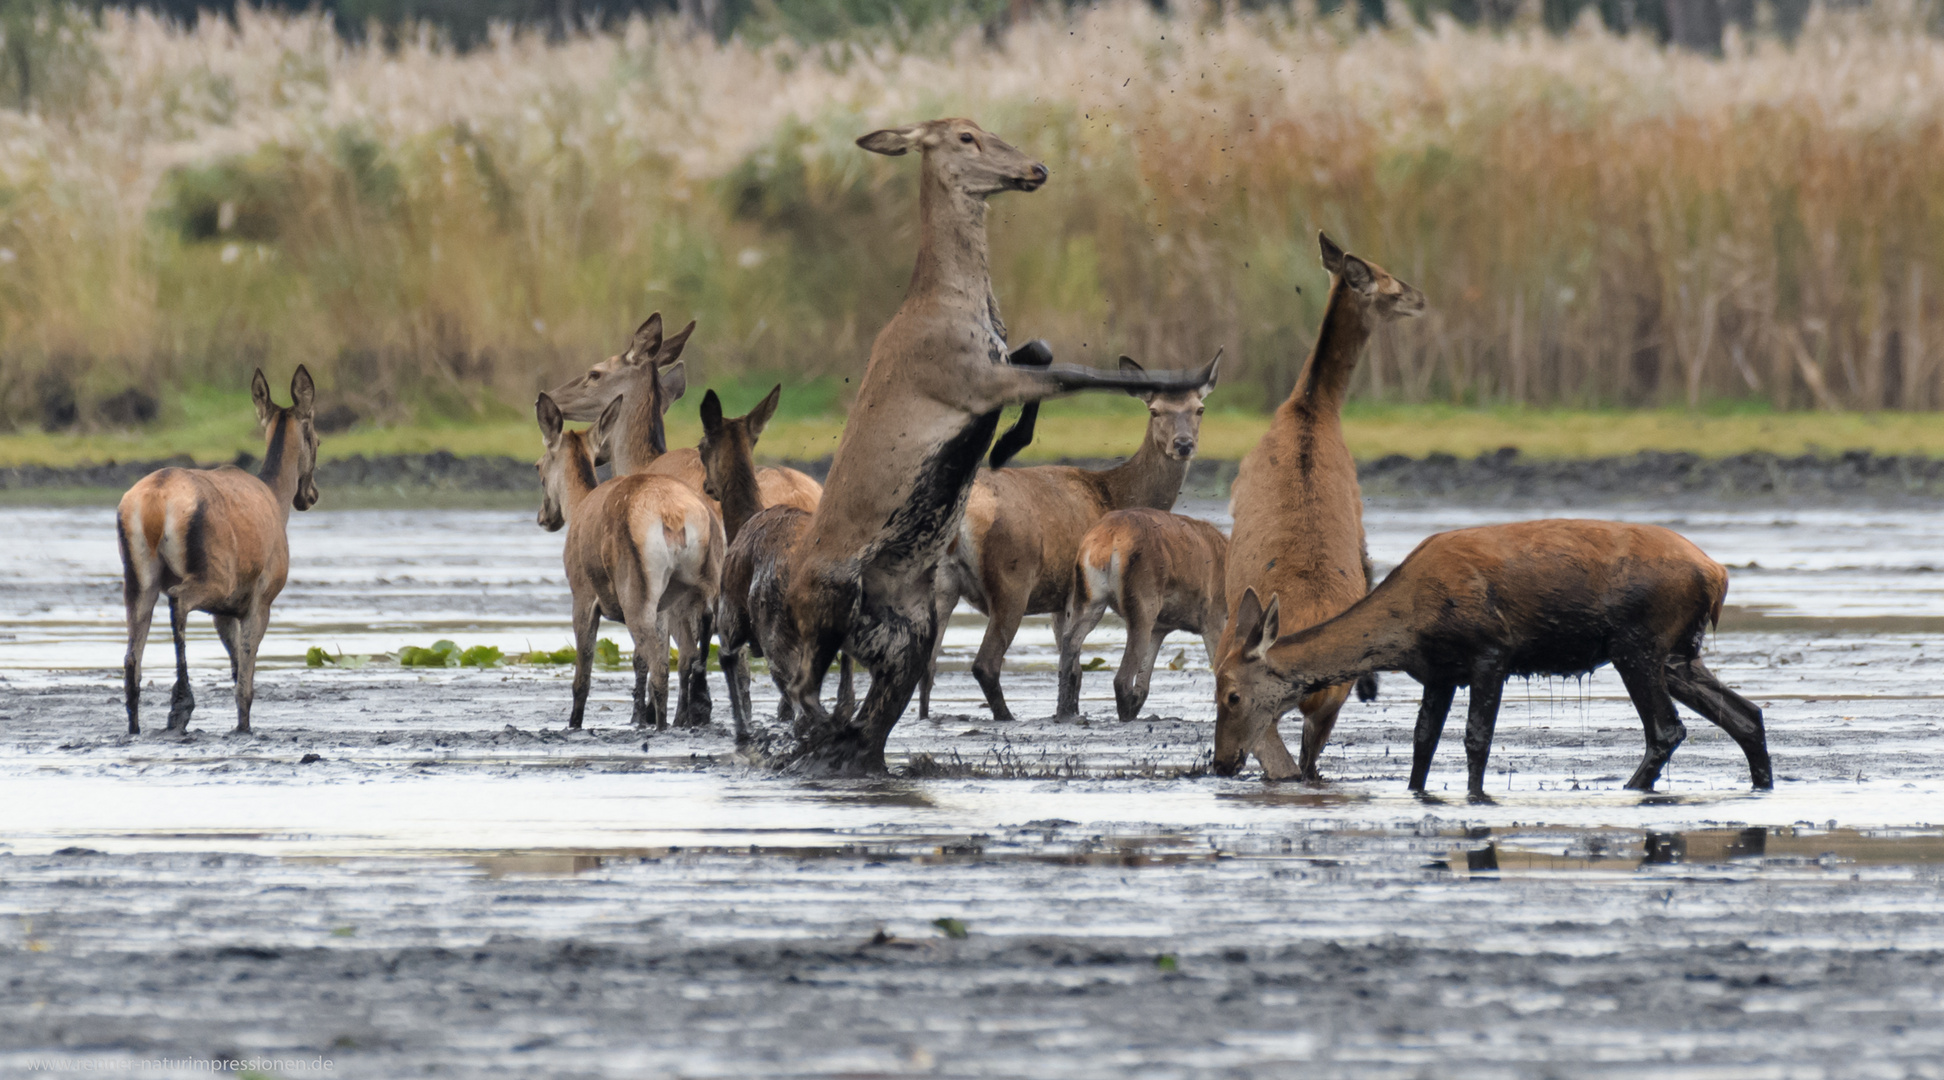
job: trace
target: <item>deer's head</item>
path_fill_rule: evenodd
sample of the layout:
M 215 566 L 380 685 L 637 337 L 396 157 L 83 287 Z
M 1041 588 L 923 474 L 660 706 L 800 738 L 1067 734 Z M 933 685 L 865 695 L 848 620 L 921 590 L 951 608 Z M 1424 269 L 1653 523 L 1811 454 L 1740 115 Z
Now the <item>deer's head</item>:
M 696 326 L 692 320 L 684 329 L 664 338 L 662 314 L 655 312 L 640 326 L 622 352 L 593 365 L 587 372 L 547 392 L 567 421 L 593 422 L 612 401 L 645 387 L 652 375 L 660 395 L 659 407 L 663 413 L 686 391 L 686 372 L 680 357 Z
M 1293 686 L 1285 674 L 1272 670 L 1268 655 L 1279 634 L 1279 597 L 1272 595 L 1265 609 L 1253 588 L 1247 590 L 1238 606 L 1230 638 L 1232 646 L 1216 665 L 1217 710 L 1213 770 L 1220 775 L 1231 776 L 1241 769 L 1249 752 L 1279 717 L 1303 697 L 1301 686 Z
M 926 175 L 939 178 L 950 189 L 979 199 L 1007 190 L 1034 191 L 1045 182 L 1049 174 L 1045 166 L 967 119 L 949 118 L 876 131 L 857 139 L 857 144 L 868 151 L 897 157 L 915 149 L 922 153 Z
M 313 379 L 305 366 L 300 364 L 293 375 L 290 390 L 293 404 L 287 408 L 274 404 L 267 379 L 260 368 L 255 371 L 252 381 L 252 395 L 261 429 L 269 433 L 272 450 L 265 457 L 277 457 L 276 448 L 295 455 L 296 483 L 291 503 L 296 510 L 306 511 L 320 499 L 314 475 L 320 441 L 315 428 L 315 388 Z
M 588 442 L 588 433 L 564 430 L 564 415 L 548 393 L 541 393 L 536 402 L 536 416 L 543 440 L 543 455 L 536 464 L 543 490 L 543 502 L 537 518 L 538 525 L 548 531 L 558 531 L 566 524 L 566 509 L 573 492 L 591 490 L 596 484 L 593 455 Z M 615 398 L 596 423 L 596 431 L 604 424 L 611 426 L 620 412 L 623 400 Z
M 1325 234 L 1318 233 L 1324 267 L 1361 301 L 1365 311 L 1374 315 L 1376 323 L 1417 316 L 1426 309 L 1426 299 L 1418 289 L 1396 278 L 1377 265 L 1345 251 Z
M 730 472 L 738 462 L 749 463 L 758 439 L 778 407 L 781 388 L 779 384 L 745 416 L 731 419 L 724 418 L 720 400 L 713 389 L 707 391 L 701 405 L 700 414 L 704 432 L 698 451 L 705 470 L 704 492 L 710 497 L 719 501 L 735 481 Z
M 1216 386 L 1221 356 L 1219 350 L 1209 369 L 1206 383 L 1196 388 L 1169 392 L 1129 391 L 1147 404 L 1149 415 L 1147 437 L 1165 457 L 1178 461 L 1190 461 L 1196 454 L 1205 398 Z M 1122 356 L 1119 362 L 1122 371 L 1142 372 L 1143 368 L 1130 357 Z

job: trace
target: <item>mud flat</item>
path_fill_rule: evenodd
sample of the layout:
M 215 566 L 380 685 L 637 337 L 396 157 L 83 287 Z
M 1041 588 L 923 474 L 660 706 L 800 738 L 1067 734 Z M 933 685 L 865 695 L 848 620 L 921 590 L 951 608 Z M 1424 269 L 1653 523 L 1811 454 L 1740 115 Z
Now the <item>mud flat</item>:
M 357 657 L 442 638 L 524 652 L 568 640 L 558 542 L 517 511 L 320 511 L 293 517 L 293 578 L 265 640 L 254 738 L 233 738 L 222 651 L 198 616 L 189 657 L 201 707 L 189 738 L 121 734 L 119 585 L 112 530 L 99 508 L 0 510 L 8 534 L 34 538 L 0 554 L 0 1073 L 169 1059 L 328 1059 L 341 1076 L 1181 1076 L 1944 1076 L 1944 619 L 1944 523 L 1919 510 L 1655 508 L 1630 503 L 1590 512 L 1670 524 L 1737 569 L 1710 664 L 1767 711 L 1778 788 L 1753 795 L 1734 744 L 1697 719 L 1656 795 L 1618 790 L 1641 750 L 1640 730 L 1614 675 L 1507 688 L 1487 805 L 1403 792 L 1416 685 L 1391 676 L 1379 701 L 1346 709 L 1318 789 L 1205 776 L 1212 683 L 1197 643 L 1170 640 L 1146 721 L 1114 722 L 1108 671 L 1086 677 L 1087 724 L 1051 724 L 1054 652 L 1046 619 L 1030 620 L 1009 663 L 1008 691 L 1023 722 L 993 725 L 967 672 L 981 622 L 963 611 L 949 630 L 940 718 L 902 723 L 891 744 L 896 779 L 842 783 L 771 777 L 734 762 L 724 726 L 646 736 L 626 728 L 626 669 L 598 673 L 587 732 L 563 733 L 568 681 L 562 668 L 306 667 L 310 645 Z M 1489 507 L 1377 500 L 1370 509 L 1371 551 L 1387 567 L 1430 531 L 1508 517 Z M 148 717 L 167 711 L 167 644 L 150 649 Z M 1454 733 L 1433 770 L 1434 788 L 1462 791 L 1462 751 Z M 1118 663 L 1118 629 L 1103 625 L 1087 653 Z

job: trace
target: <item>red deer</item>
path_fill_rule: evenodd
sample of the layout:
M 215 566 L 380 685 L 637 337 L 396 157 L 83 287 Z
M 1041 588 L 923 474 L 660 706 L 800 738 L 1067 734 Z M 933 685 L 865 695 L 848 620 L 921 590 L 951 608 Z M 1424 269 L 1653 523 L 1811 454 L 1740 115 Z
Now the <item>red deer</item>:
M 1279 598 L 1272 594 L 1265 611 L 1253 590 L 1243 595 L 1218 677 L 1215 770 L 1229 776 L 1278 715 L 1299 699 L 1373 671 L 1403 670 L 1425 686 L 1415 731 L 1410 790 L 1422 791 L 1456 686 L 1471 687 L 1465 743 L 1471 796 L 1480 797 L 1503 683 L 1510 676 L 1579 675 L 1610 662 L 1618 671 L 1643 722 L 1647 750 L 1626 787 L 1650 791 L 1685 732 L 1672 703 L 1678 700 L 1728 732 L 1746 755 L 1756 789 L 1773 786 L 1761 710 L 1719 682 L 1699 658 L 1705 631 L 1719 619 L 1728 584 L 1727 571 L 1678 534 L 1659 527 L 1586 520 L 1546 520 L 1445 532 L 1426 539 L 1364 599 L 1322 624 L 1279 639 Z
M 783 610 L 773 594 L 778 563 L 809 519 L 808 513 L 788 504 L 763 509 L 752 450 L 779 403 L 780 385 L 744 417 L 725 420 L 716 392 L 708 390 L 700 409 L 705 434 L 698 448 L 706 473 L 706 493 L 720 502 L 727 541 L 715 629 L 721 641 L 720 662 L 728 687 L 738 746 L 747 745 L 752 711 L 747 660 L 750 653 L 770 658 L 770 672 L 780 691 L 788 688 L 787 667 L 794 650 L 777 636 L 790 630 L 773 616 Z M 847 657 L 842 664 L 845 678 L 839 697 L 839 711 L 847 710 L 850 696 L 850 667 Z M 752 608 L 752 589 L 771 600 Z M 794 720 L 786 696 L 781 722 Z
M 1247 591 L 1280 596 L 1285 620 L 1293 627 L 1308 627 L 1340 614 L 1370 591 L 1371 573 L 1365 547 L 1356 466 L 1343 439 L 1340 414 L 1357 361 L 1368 338 L 1381 322 L 1420 314 L 1426 302 L 1419 291 L 1319 234 L 1322 260 L 1333 279 L 1315 346 L 1288 399 L 1277 409 L 1268 432 L 1243 460 L 1231 490 L 1232 528 L 1225 586 L 1232 617 L 1221 648 L 1225 657 L 1232 651 L 1235 609 Z M 1264 730 L 1259 745 L 1252 746 L 1269 779 L 1320 780 L 1316 764 L 1351 686 L 1323 686 L 1297 704 L 1304 716 L 1300 766 L 1292 760 L 1274 723 Z
M 1173 392 L 1135 391 L 1150 412 L 1144 438 L 1136 453 L 1113 469 L 1091 470 L 1059 465 L 1022 468 L 996 468 L 980 473 L 972 485 L 953 554 L 947 557 L 941 573 L 940 618 L 947 617 L 961 595 L 989 619 L 972 671 L 997 722 L 1013 720 L 999 684 L 1003 660 L 1025 615 L 1053 613 L 1056 639 L 1065 635 L 1067 602 L 1074 583 L 1075 554 L 1086 531 L 1110 511 L 1139 507 L 1165 511 L 1174 506 L 1197 447 L 1204 398 L 1214 389 L 1220 354 L 1210 365 L 1208 382 L 1196 388 Z M 921 689 L 920 716 L 929 713 L 929 673 Z M 1144 371 L 1132 358 L 1121 357 L 1120 368 L 1133 374 Z
M 902 306 L 877 337 L 817 509 L 784 561 L 780 594 L 795 628 L 797 657 L 790 662 L 790 701 L 798 717 L 787 739 L 764 752 L 772 764 L 800 771 L 858 774 L 884 771 L 883 747 L 928 664 L 939 627 L 934 608 L 937 572 L 957 528 L 977 466 L 991 443 L 1002 407 L 1085 389 L 1177 391 L 1206 384 L 1209 374 L 1108 372 L 1069 366 L 1026 367 L 1008 362 L 1006 333 L 990 286 L 985 223 L 985 199 L 1002 191 L 1035 191 L 1048 177 L 1045 167 L 968 120 L 948 119 L 874 132 L 857 140 L 865 150 L 894 156 L 921 152 L 919 254 Z M 823 677 L 839 650 L 860 661 L 871 674 L 870 689 L 853 717 L 827 712 L 819 699 Z
M 139 734 L 140 671 L 155 604 L 162 593 L 168 596 L 177 667 L 167 730 L 185 732 L 195 705 L 186 663 L 186 618 L 191 611 L 209 612 L 230 659 L 237 706 L 237 734 L 249 734 L 256 660 L 272 604 L 286 583 L 289 566 L 287 532 L 290 509 L 308 510 L 319 498 L 313 475 L 319 442 L 314 426 L 315 388 L 308 370 L 300 365 L 291 379 L 291 407 L 276 406 L 262 370 L 254 372 L 251 395 L 268 440 L 264 461 L 256 477 L 230 465 L 208 470 L 165 467 L 139 480 L 120 500 L 117 517 L 128 631 L 124 684 L 129 734 Z
M 536 415 L 546 448 L 538 467 L 545 492 L 537 523 L 550 532 L 568 527 L 562 556 L 572 594 L 576 656 L 570 729 L 582 727 L 600 618 L 625 622 L 635 646 L 634 725 L 667 728 L 667 640 L 672 629 L 679 645 L 680 688 L 676 723 L 684 727 L 707 723 L 706 650 L 720 578 L 724 544 L 721 520 L 701 495 L 674 477 L 634 474 L 596 484 L 591 442 L 604 438 L 626 404 L 615 398 L 589 432 L 563 431 L 563 416 L 545 392 L 536 402 Z
M 1127 641 L 1114 686 L 1118 718 L 1123 722 L 1135 720 L 1147 699 L 1153 667 L 1166 634 L 1179 629 L 1201 635 L 1212 669 L 1219 656 L 1217 647 L 1228 616 L 1224 590 L 1227 537 L 1206 521 L 1152 509 L 1129 509 L 1106 514 L 1079 541 L 1059 642 L 1058 717 L 1079 717 L 1080 651 L 1085 639 L 1110 607 L 1127 623 Z
M 616 476 L 640 472 L 674 476 L 702 492 L 706 473 L 695 448 L 657 449 L 651 440 L 656 418 L 638 414 L 650 399 L 637 391 L 645 385 L 647 372 L 657 372 L 659 398 L 655 404 L 663 415 L 686 391 L 686 371 L 681 355 L 695 327 L 693 320 L 679 332 L 664 339 L 660 312 L 652 314 L 637 331 L 626 350 L 595 365 L 584 374 L 547 392 L 568 421 L 593 422 L 615 398 L 627 398 L 637 404 L 623 413 L 608 438 L 609 446 L 597 448 L 597 462 L 608 461 Z M 822 487 L 812 478 L 795 469 L 766 467 L 757 471 L 764 505 L 792 505 L 808 511 L 815 509 Z

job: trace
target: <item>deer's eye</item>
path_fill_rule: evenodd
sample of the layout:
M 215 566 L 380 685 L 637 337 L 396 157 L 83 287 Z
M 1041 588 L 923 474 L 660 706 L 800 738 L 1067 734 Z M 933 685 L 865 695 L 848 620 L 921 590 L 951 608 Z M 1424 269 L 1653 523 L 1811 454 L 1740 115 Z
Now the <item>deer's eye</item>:
M 1199 416 L 1203 415 L 1206 409 L 1202 407 L 1198 407 L 1196 410 L 1196 415 Z
M 1241 704 L 1241 695 L 1237 692 L 1232 691 L 1228 695 L 1228 703 L 1233 706 Z
M 970 145 L 975 143 L 975 138 L 969 133 L 962 133 L 959 137 L 961 143 Z

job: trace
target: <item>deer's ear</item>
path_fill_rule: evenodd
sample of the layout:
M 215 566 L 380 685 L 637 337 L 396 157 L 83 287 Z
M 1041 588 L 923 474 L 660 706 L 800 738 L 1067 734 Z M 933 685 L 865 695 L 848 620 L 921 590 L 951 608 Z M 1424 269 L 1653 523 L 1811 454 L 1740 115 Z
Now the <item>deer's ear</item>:
M 616 430 L 620 425 L 624 409 L 625 395 L 615 397 L 605 408 L 588 431 L 589 440 L 594 450 L 598 464 L 610 458 L 611 442 Z
M 655 355 L 655 361 L 658 366 L 665 367 L 677 361 L 696 327 L 696 322 L 692 320 L 684 328 L 662 341 Z
M 662 315 L 656 311 L 637 329 L 623 357 L 626 362 L 637 364 L 647 362 L 655 357 L 662 345 Z
M 535 407 L 537 420 L 544 444 L 550 451 L 558 444 L 563 430 L 564 418 L 560 410 L 549 394 L 543 392 L 538 396 Z
M 251 386 L 252 397 L 260 427 L 268 425 L 277 408 L 272 399 L 269 385 L 263 371 L 258 367 L 253 376 Z
M 1265 657 L 1268 646 L 1274 642 L 1279 621 L 1279 597 L 1272 596 L 1267 609 L 1263 608 L 1257 595 L 1252 588 L 1245 592 L 1236 615 L 1236 636 L 1244 661 L 1259 662 Z
M 306 366 L 300 364 L 294 373 L 291 385 L 291 391 L 294 409 L 299 417 L 309 417 L 314 414 L 315 396 L 314 382 Z
M 1206 370 L 1205 380 L 1198 391 L 1198 396 L 1204 398 L 1210 394 L 1217 385 L 1220 365 L 1223 357 L 1223 350 L 1219 349 Z
M 1362 294 L 1370 295 L 1376 286 L 1376 274 L 1368 263 L 1355 255 L 1345 254 L 1342 258 L 1342 267 L 1340 271 L 1342 278 L 1347 285 Z
M 1144 367 L 1130 357 L 1124 355 L 1119 358 L 1118 369 L 1123 372 L 1139 374 L 1146 372 Z M 1151 403 L 1155 395 L 1151 391 L 1129 388 L 1126 392 L 1130 395 Z
M 1318 236 L 1323 266 L 1329 272 L 1333 274 L 1341 273 L 1341 264 L 1345 254 L 1343 249 L 1324 233 L 1319 231 Z
M 721 429 L 723 424 L 723 413 L 720 399 L 713 389 L 708 389 L 700 405 L 700 417 L 706 436 L 715 437 Z
M 858 146 L 872 152 L 889 156 L 901 156 L 916 146 L 922 125 L 914 125 L 904 128 L 878 130 L 861 137 L 856 142 Z
M 678 361 L 659 368 L 658 379 L 660 384 L 664 411 L 669 406 L 684 395 L 687 384 L 685 362 Z
M 773 417 L 780 403 L 781 387 L 779 383 L 744 419 L 750 437 L 752 441 L 758 438 L 763 430 Z

